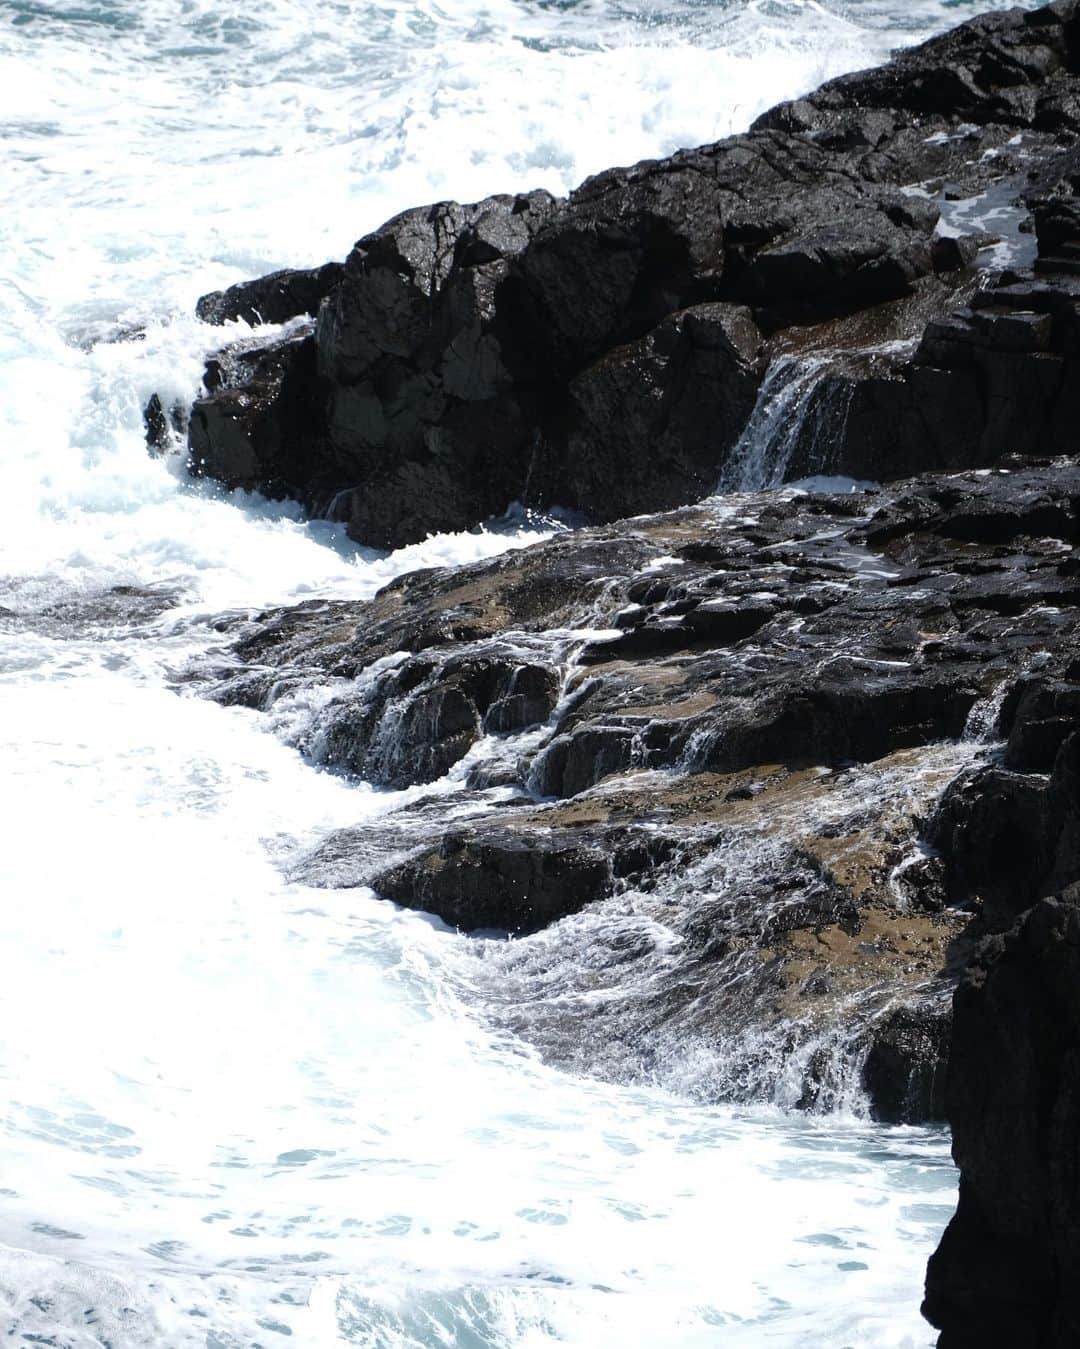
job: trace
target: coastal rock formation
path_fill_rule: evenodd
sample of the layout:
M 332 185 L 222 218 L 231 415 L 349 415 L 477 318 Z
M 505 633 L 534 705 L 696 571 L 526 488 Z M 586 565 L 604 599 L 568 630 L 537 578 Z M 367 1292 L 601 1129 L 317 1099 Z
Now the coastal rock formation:
M 783 104 L 760 117 L 755 126 L 797 129 L 838 148 L 857 147 L 870 156 L 881 178 L 911 177 L 911 161 L 898 156 L 893 140 L 900 134 L 907 155 L 922 156 L 911 130 L 916 119 L 926 115 L 960 118 L 977 126 L 1012 125 L 1060 134 L 1080 131 L 1080 97 L 1071 77 L 1076 71 L 1078 28 L 1075 4 L 1070 0 L 1059 0 L 1024 14 L 1018 10 L 982 15 L 918 47 L 900 53 L 882 67 L 837 78 L 806 98 Z
M 309 325 L 300 325 L 269 346 L 242 340 L 224 349 L 207 364 L 204 380 L 208 395 L 196 401 L 190 412 L 188 439 L 190 455 L 201 471 L 234 485 L 258 485 L 269 495 L 287 494 L 288 485 L 305 463 L 302 446 L 313 417 L 318 416 L 310 379 L 314 366 L 314 342 Z
M 275 275 L 203 298 L 198 312 L 209 321 L 315 319 L 314 334 L 275 340 L 246 361 L 211 365 L 206 393 L 191 410 L 190 467 L 230 484 L 300 498 L 310 510 L 345 522 L 355 540 L 393 547 L 437 531 L 467 528 L 519 501 L 572 508 L 599 522 L 694 501 L 712 490 L 750 418 L 761 379 L 776 352 L 821 346 L 823 326 L 849 359 L 834 362 L 846 409 L 820 463 L 796 444 L 790 467 L 888 480 L 930 469 L 992 464 L 1006 452 L 1036 452 L 1047 435 L 1059 451 L 1076 449 L 1074 249 L 1078 246 L 1070 164 L 1053 162 L 1061 139 L 1080 130 L 1075 6 L 1060 4 L 983 19 L 765 115 L 748 134 L 592 178 L 562 201 L 542 192 L 409 210 L 358 242 L 344 265 Z M 947 201 L 988 191 L 1028 192 L 1040 249 L 1038 275 L 1011 269 L 986 277 L 973 298 L 971 268 L 987 238 L 940 224 Z M 932 298 L 909 337 L 923 336 L 914 356 L 874 350 L 896 336 L 890 305 L 918 294 Z M 831 323 L 855 312 L 867 315 L 852 346 Z
M 814 464 L 814 470 L 882 478 L 935 466 L 957 468 L 996 463 L 1006 453 L 1037 453 L 1047 445 L 1059 452 L 1075 452 L 1080 445 L 1080 224 L 1075 195 L 1031 198 L 1037 220 L 1047 221 L 1048 201 L 1061 213 L 1040 230 L 1035 270 L 1011 268 L 985 275 L 965 305 L 928 322 L 914 353 L 885 353 L 837 361 L 814 395 L 823 404 L 842 404 L 845 414 L 833 427 L 828 453 Z
M 1077 1067 L 1080 1056 L 1080 721 L 1075 651 L 1067 646 L 1046 651 L 1040 674 L 1018 681 L 1002 709 L 1001 731 L 1009 737 L 1003 761 L 964 777 L 946 794 L 931 830 L 943 859 L 946 890 L 976 914 L 970 936 L 984 935 L 955 998 L 953 1054 L 945 1101 L 961 1178 L 959 1208 L 929 1266 L 924 1314 L 942 1330 L 941 1349 L 1007 1346 L 1020 1349 L 1064 1349 L 1080 1341 L 1080 1190 L 1077 1183 L 1080 1125 Z
M 719 1063 L 711 1090 L 736 1097 L 799 1088 L 788 1102 L 825 1105 L 844 1096 L 844 1072 L 856 1071 L 882 1119 L 922 1119 L 942 1113 L 951 986 L 994 896 L 971 879 L 986 874 L 1009 892 L 1012 860 L 1033 878 L 1029 855 L 1071 856 L 1067 719 L 1079 699 L 1080 590 L 1073 556 L 1080 539 L 1080 463 L 1065 459 L 912 480 L 884 490 L 830 497 L 801 493 L 743 495 L 604 528 L 578 530 L 471 567 L 409 573 L 364 604 L 320 602 L 257 617 L 238 634 L 220 669 L 201 672 L 216 699 L 276 711 L 320 684 L 331 691 L 294 739 L 316 761 L 398 789 L 444 779 L 458 783 L 453 823 L 443 824 L 434 804 L 330 837 L 299 872 L 308 884 L 362 885 L 465 930 L 539 933 L 545 944 L 530 954 L 529 979 L 569 980 L 559 1016 L 515 1010 L 513 1024 L 556 1060 L 624 1077 L 643 1073 L 675 1031 Z M 627 961 L 653 991 L 647 1000 L 576 1001 L 602 971 L 628 971 Z M 984 742 L 1008 735 L 1016 767 L 985 762 Z M 1063 739 L 1054 776 L 1031 777 Z M 1011 794 L 987 788 L 1001 776 L 1020 784 Z M 1051 859 L 1042 893 L 1062 874 Z M 640 933 L 623 952 L 627 921 Z M 986 843 L 1002 837 L 1004 862 Z
M 508 734 L 545 722 L 555 706 L 560 682 L 557 671 L 543 665 L 523 662 L 519 652 L 494 646 L 476 653 L 466 651 L 446 659 L 418 655 L 363 681 L 355 696 L 343 695 L 327 730 L 322 753 L 327 764 L 390 787 L 405 787 L 442 778 L 486 734 Z
M 1073 1 L 990 16 L 767 113 L 746 135 L 592 178 L 563 201 L 542 192 L 410 210 L 360 240 L 342 266 L 266 278 L 201 301 L 205 320 L 282 323 L 272 339 L 232 332 L 190 414 L 191 468 L 229 483 L 298 499 L 379 547 L 473 525 L 514 501 L 579 510 L 593 525 L 475 566 L 411 573 L 364 603 L 321 602 L 233 621 L 219 664 L 190 672 L 213 698 L 275 714 L 311 761 L 408 796 L 374 822 L 328 835 L 292 864 L 307 885 L 366 888 L 470 934 L 491 1018 L 561 1065 L 626 1081 L 670 1081 L 705 1097 L 828 1108 L 866 1094 L 878 1119 L 950 1119 L 961 1176 L 960 1209 L 930 1267 L 925 1310 L 948 1348 L 1064 1349 L 1080 1341 L 1077 1062 L 1080 1008 L 1080 226 L 1080 17 Z M 886 485 L 840 495 L 749 490 L 833 472 Z
M 497 816 L 489 821 L 489 833 L 478 823 L 461 833 L 447 832 L 438 844 L 378 874 L 373 881 L 380 895 L 435 914 L 446 922 L 467 931 L 489 928 L 520 934 L 535 931 L 611 893 L 618 882 L 648 871 L 671 857 L 675 849 L 671 839 L 658 838 L 641 829 L 549 829 L 546 815 L 536 830 L 523 829 L 518 819 L 509 830 Z
M 332 262 L 316 269 L 279 271 L 255 280 L 234 285 L 226 290 L 205 295 L 197 303 L 196 316 L 204 322 L 218 325 L 239 320 L 251 325 L 283 323 L 299 316 L 316 314 L 320 304 L 340 283 L 344 271 L 340 263 Z
M 985 941 L 957 993 L 948 1110 L 961 1177 L 959 1208 L 929 1266 L 925 1314 L 942 1330 L 941 1349 L 1008 1346 L 1012 1349 L 1071 1349 L 1080 1339 L 1080 886 L 1072 885 L 1059 895 L 1041 899 L 1006 933 Z
M 257 375 L 210 392 L 193 407 L 192 465 L 231 484 L 288 492 L 348 523 L 351 535 L 364 542 L 392 547 L 440 530 L 468 527 L 517 499 L 565 505 L 600 521 L 697 498 L 712 489 L 724 451 L 734 445 L 752 410 L 758 382 L 760 341 L 747 305 L 795 308 L 802 316 L 825 316 L 908 293 L 916 279 L 935 271 L 930 238 L 938 213 L 930 203 L 853 179 L 808 142 L 765 132 L 591 180 L 562 203 L 542 194 L 411 210 L 360 241 L 346 262 L 343 280 L 320 306 L 314 345 L 273 343 Z M 608 409 L 631 388 L 636 406 L 612 445 Z M 302 421 L 294 415 L 299 388 L 306 410 Z
M 726 773 L 758 763 L 867 761 L 903 747 L 958 736 L 977 701 L 1054 649 L 1063 678 L 1068 675 L 1080 590 L 1071 551 L 1080 539 L 1080 470 L 1072 459 L 997 471 L 917 479 L 888 490 L 836 497 L 808 494 L 730 498 L 614 527 L 558 534 L 548 542 L 471 567 L 409 573 L 362 606 L 331 602 L 263 617 L 235 649 L 243 670 L 230 676 L 218 696 L 263 705 L 298 679 L 348 680 L 351 686 L 324 709 L 328 726 L 356 725 L 360 706 L 381 717 L 390 703 L 437 739 L 438 724 L 408 710 L 435 690 L 469 681 L 476 726 L 517 687 L 531 691 L 518 726 L 552 720 L 527 772 L 541 796 L 572 796 L 616 769 L 687 765 Z M 388 786 L 429 780 L 416 760 L 411 771 L 396 767 Z M 1024 724 L 1042 720 L 1032 684 L 1025 683 Z M 364 740 L 356 763 L 335 756 L 334 764 L 371 777 Z

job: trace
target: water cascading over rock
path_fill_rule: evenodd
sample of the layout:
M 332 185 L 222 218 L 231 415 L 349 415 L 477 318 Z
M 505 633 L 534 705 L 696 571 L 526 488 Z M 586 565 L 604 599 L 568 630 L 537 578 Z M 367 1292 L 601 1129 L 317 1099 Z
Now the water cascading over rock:
M 1080 22 L 1073 2 L 990 16 L 764 115 L 747 135 L 593 178 L 563 201 L 541 193 L 411 210 L 359 241 L 340 272 L 270 278 L 202 302 L 208 320 L 269 315 L 292 326 L 268 346 L 249 338 L 220 357 L 190 418 L 192 470 L 300 501 L 347 523 L 352 538 L 386 547 L 475 524 L 514 501 L 579 510 L 597 526 L 476 568 L 407 576 L 364 605 L 334 604 L 259 617 L 210 679 L 213 696 L 274 711 L 320 683 L 332 689 L 293 740 L 312 760 L 392 787 L 432 787 L 389 827 L 338 832 L 296 863 L 309 884 L 365 886 L 477 935 L 470 987 L 485 989 L 487 1014 L 561 1064 L 622 1080 L 676 1082 L 710 1099 L 770 1099 L 812 1107 L 868 1100 L 882 1119 L 924 1119 L 948 1110 L 962 1173 L 960 1209 L 929 1274 L 927 1310 L 948 1345 L 1063 1349 L 1076 1341 L 1075 890 L 1079 878 L 1074 781 L 1078 696 L 1080 368 Z M 841 496 L 747 493 L 816 473 L 893 485 Z M 980 198 L 1012 201 L 1006 239 L 949 222 L 978 220 Z M 460 813 L 447 825 L 437 785 L 460 791 Z M 961 977 L 951 1063 L 949 997 Z

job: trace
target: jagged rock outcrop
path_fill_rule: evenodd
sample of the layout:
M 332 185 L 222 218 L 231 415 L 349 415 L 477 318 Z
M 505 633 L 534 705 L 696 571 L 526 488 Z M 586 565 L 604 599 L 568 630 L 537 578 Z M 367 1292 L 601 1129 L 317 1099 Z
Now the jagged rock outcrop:
M 709 494 L 715 488 L 717 460 L 732 447 L 750 417 L 759 391 L 763 341 L 748 307 L 714 302 L 675 312 L 642 338 L 608 352 L 569 380 L 564 452 L 553 462 L 535 465 L 535 491 L 541 500 L 569 500 L 593 519 L 618 518 L 648 510 L 674 507 Z
M 1006 766 L 987 766 L 949 792 L 933 823 L 931 837 L 946 858 L 946 881 L 953 896 L 963 902 L 977 895 L 983 922 L 994 928 L 1006 927 L 1038 900 L 1058 891 L 1080 877 L 1080 735 L 1075 734 L 1080 720 L 1072 720 L 1072 731 L 1056 755 L 1051 773 L 1019 772 Z M 1068 692 L 1075 698 L 1075 685 Z
M 600 522 L 689 502 L 709 492 L 747 423 L 771 350 L 762 338 L 817 345 L 813 330 L 842 314 L 883 312 L 862 325 L 857 354 L 891 338 L 889 305 L 924 288 L 938 305 L 914 357 L 874 354 L 838 364 L 835 380 L 845 411 L 827 445 L 792 454 L 790 471 L 834 471 L 883 480 L 932 469 L 995 463 L 1005 452 L 1035 452 L 1049 435 L 1058 450 L 1076 449 L 1075 299 L 1069 277 L 1077 241 L 1069 165 L 1048 168 L 1063 138 L 1080 132 L 1075 4 L 985 18 L 768 114 L 746 135 L 594 177 L 562 201 L 541 193 L 410 210 L 359 241 L 341 270 L 279 274 L 203 299 L 202 316 L 288 319 L 319 306 L 314 338 L 276 343 L 197 402 L 191 418 L 191 467 L 232 484 L 301 498 L 309 509 L 346 521 L 353 538 L 385 547 L 411 542 L 433 531 L 467 528 L 517 501 L 571 507 Z M 937 232 L 941 200 L 1012 182 L 1022 191 L 1025 174 L 1038 181 L 1033 208 L 1040 252 L 1038 277 L 1019 272 L 990 277 L 966 307 L 947 315 L 950 290 L 965 298 L 981 237 L 955 239 Z
M 219 324 L 240 320 L 250 325 L 263 324 L 280 324 L 301 316 L 315 317 L 322 301 L 340 285 L 343 273 L 342 263 L 330 262 L 320 267 L 306 270 L 282 270 L 254 280 L 237 284 L 225 290 L 204 295 L 197 303 L 196 316 L 206 323 Z
M 777 133 L 765 133 L 591 180 L 563 203 L 541 194 L 411 210 L 360 241 L 319 313 L 314 354 L 303 344 L 273 344 L 263 370 L 210 393 L 193 407 L 192 462 L 198 470 L 240 486 L 298 492 L 312 509 L 331 509 L 361 541 L 390 546 L 474 523 L 518 498 L 559 503 L 603 520 L 692 499 L 712 489 L 723 452 L 734 444 L 751 413 L 760 376 L 760 341 L 746 303 L 823 316 L 908 293 L 915 280 L 935 271 L 930 235 L 938 214 L 931 204 L 852 179 L 815 148 Z M 628 395 L 634 402 L 625 421 L 608 413 Z M 306 400 L 303 421 L 295 417 L 298 387 Z
M 426 910 L 465 932 L 490 927 L 519 934 L 535 931 L 610 894 L 618 883 L 641 877 L 670 859 L 677 849 L 674 841 L 641 828 L 546 829 L 524 830 L 519 819 L 507 830 L 498 819 L 489 821 L 487 833 L 481 825 L 470 826 L 464 833 L 447 832 L 439 843 L 379 873 L 372 880 L 379 893 L 406 906 Z
M 488 649 L 435 660 L 422 653 L 364 681 L 355 695 L 343 698 L 325 736 L 322 751 L 325 763 L 390 787 L 404 787 L 442 778 L 486 734 L 512 734 L 545 722 L 554 709 L 561 683 L 557 670 L 522 659 L 520 653 L 493 645 Z
M 308 428 L 319 412 L 312 382 L 315 349 L 310 324 L 301 324 L 269 346 L 241 341 L 219 353 L 207 366 L 204 381 L 208 394 L 193 404 L 188 427 L 189 465 L 193 470 L 236 486 L 258 487 L 269 495 L 287 495 L 297 474 L 308 470 L 303 448 Z
M 952 1020 L 948 998 L 939 996 L 922 999 L 901 1000 L 895 1010 L 883 1016 L 874 1027 L 863 1071 L 863 1080 L 878 1119 L 890 1123 L 945 1119 L 947 1107 L 945 1094 L 951 1050 Z M 953 954 L 953 969 L 959 967 L 959 958 Z M 952 946 L 963 945 L 957 938 Z
M 1055 703 L 1069 704 L 1080 609 L 1080 576 L 1072 556 L 1080 537 L 1080 468 L 1073 459 L 1000 471 L 918 479 L 890 490 L 845 496 L 746 497 L 572 534 L 471 567 L 408 574 L 363 605 L 321 604 L 264 617 L 239 645 L 218 697 L 264 707 L 305 679 L 349 682 L 323 709 L 318 752 L 335 765 L 398 788 L 439 776 L 488 735 L 545 724 L 519 771 L 519 780 L 544 797 L 573 797 L 614 772 L 675 767 L 726 773 L 768 763 L 799 765 L 873 761 L 895 750 L 958 737 L 978 704 L 1006 682 L 1023 678 L 1005 710 L 1051 737 Z M 1058 684 L 1047 682 L 1046 650 L 1057 651 Z
M 1024 13 L 1018 10 L 982 15 L 914 49 L 902 52 L 885 66 L 836 78 L 808 97 L 779 105 L 759 118 L 755 126 L 797 129 L 834 148 L 856 148 L 883 161 L 877 169 L 889 178 L 911 174 L 908 165 L 899 168 L 894 143 L 898 134 L 910 141 L 911 119 L 929 115 L 952 117 L 980 126 L 1007 125 L 1055 133 L 1080 132 L 1080 97 L 1073 81 L 1080 39 L 1075 6 L 1070 0 L 1059 1 Z
M 1058 259 L 1040 256 L 1035 274 L 1007 270 L 986 277 L 967 305 L 929 323 L 913 356 L 880 356 L 838 363 L 837 371 L 824 379 L 816 396 L 820 402 L 843 405 L 843 416 L 835 421 L 826 458 L 815 466 L 818 470 L 887 479 L 899 468 L 912 473 L 931 467 L 960 468 L 997 463 L 1007 453 L 1033 454 L 1050 445 L 1056 452 L 1075 453 L 1080 441 L 1080 278 L 1061 271 Z M 1073 244 L 1080 249 L 1080 231 Z
M 306 884 L 331 887 L 368 885 L 406 907 L 422 909 L 463 930 L 541 934 L 536 943 L 495 944 L 486 962 L 507 1006 L 505 1022 L 554 1061 L 625 1080 L 647 1078 L 665 1057 L 689 1051 L 711 1061 L 710 1092 L 738 1099 L 776 1093 L 790 1104 L 828 1109 L 851 1087 L 845 1076 L 865 1056 L 865 1083 L 879 1118 L 901 1121 L 938 1117 L 948 1044 L 947 1002 L 956 945 L 968 917 L 943 906 L 914 872 L 896 887 L 889 878 L 912 844 L 918 800 L 894 789 L 917 771 L 926 801 L 965 758 L 961 749 L 901 753 L 867 770 L 829 773 L 768 768 L 749 774 L 697 774 L 683 778 L 616 778 L 573 802 L 506 805 L 454 823 L 437 842 L 418 845 L 433 807 L 421 804 L 414 834 L 403 817 L 388 840 L 385 823 L 339 831 L 310 851 L 292 874 Z
M 945 1100 L 961 1177 L 959 1208 L 928 1268 L 925 1314 L 942 1332 L 941 1349 L 1064 1349 L 1080 1341 L 1080 1190 L 1077 1185 L 1080 1133 L 1076 1067 L 1080 1057 L 1080 689 L 1074 643 L 1049 645 L 1033 673 L 1016 681 L 1001 709 L 1000 731 L 1008 737 L 1003 760 L 963 776 L 944 797 L 929 830 L 942 856 L 942 881 L 952 900 L 973 910 L 970 936 L 983 938 L 955 998 L 953 1053 Z

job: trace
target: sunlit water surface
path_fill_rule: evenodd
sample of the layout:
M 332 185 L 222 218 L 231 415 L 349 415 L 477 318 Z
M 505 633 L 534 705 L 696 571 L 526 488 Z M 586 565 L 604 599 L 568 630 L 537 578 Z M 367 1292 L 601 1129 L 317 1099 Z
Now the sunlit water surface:
M 218 641 L 213 616 L 316 595 L 364 597 L 404 569 L 487 556 L 542 532 L 522 521 L 377 558 L 290 509 L 188 483 L 176 463 L 147 457 L 140 410 L 150 392 L 187 401 L 219 336 L 190 317 L 199 293 L 278 266 L 323 262 L 399 208 L 444 197 L 540 186 L 563 192 L 593 170 L 737 131 L 767 106 L 961 19 L 972 7 L 949 0 L 580 0 L 383 0 L 70 0 L 0 2 L 0 738 L 3 844 L 0 850 L 0 1009 L 4 1163 L 0 1201 L 0 1326 L 20 1342 L 75 1346 L 427 1346 L 924 1346 L 931 1337 L 916 1315 L 924 1261 L 952 1207 L 954 1179 L 943 1134 L 701 1105 L 675 1091 L 602 1084 L 555 1072 L 523 1045 L 491 1031 L 470 995 L 468 940 L 359 891 L 309 891 L 284 881 L 282 863 L 327 830 L 394 809 L 402 801 L 309 768 L 260 715 L 178 693 L 175 674 Z M 140 588 L 137 609 L 101 598 L 115 586 Z M 451 810 L 460 779 L 439 784 Z

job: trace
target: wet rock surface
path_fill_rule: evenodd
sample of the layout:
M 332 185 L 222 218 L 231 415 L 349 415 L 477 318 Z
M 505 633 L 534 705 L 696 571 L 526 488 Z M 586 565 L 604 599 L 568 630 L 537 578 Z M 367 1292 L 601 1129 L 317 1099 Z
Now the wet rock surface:
M 657 161 L 601 173 L 561 200 L 542 192 L 410 210 L 359 241 L 346 261 L 308 273 L 281 273 L 203 298 L 199 313 L 209 321 L 290 319 L 319 309 L 312 339 L 268 344 L 262 361 L 211 369 L 208 390 L 191 411 L 191 468 L 228 483 L 299 498 L 312 511 L 346 522 L 352 538 L 379 546 L 398 546 L 435 531 L 467 528 L 518 501 L 577 509 L 597 523 L 683 504 L 708 494 L 738 445 L 776 346 L 814 346 L 824 324 L 839 349 L 819 396 L 843 409 L 825 447 L 794 445 L 790 465 L 878 480 L 997 462 L 1005 453 L 1076 449 L 1076 169 L 1061 147 L 1080 131 L 1077 20 L 1072 3 L 992 16 L 766 114 L 749 133 Z M 947 204 L 989 192 L 1023 199 L 1014 224 L 1027 215 L 1037 235 L 1037 263 L 1002 256 L 976 224 L 949 225 Z M 917 294 L 930 297 L 913 352 L 879 351 L 895 338 L 893 306 Z M 834 319 L 856 313 L 866 318 L 843 339 Z M 980 260 L 987 273 L 972 297 L 972 269 Z
M 1001 731 L 1009 736 L 1001 761 L 963 776 L 945 795 L 929 831 L 942 851 L 946 891 L 976 914 L 969 936 L 980 941 L 955 1000 L 953 1057 L 945 1099 L 962 1181 L 958 1211 L 929 1266 L 924 1313 L 940 1330 L 943 1349 L 980 1345 L 1064 1349 L 1080 1340 L 1080 1207 L 1077 1174 L 1080 1134 L 1076 1071 L 1080 1046 L 1080 927 L 1080 724 L 1075 701 L 1077 667 L 1068 647 L 1047 653 L 1047 673 L 1018 681 L 1001 709 Z
M 827 144 L 860 149 L 885 160 L 877 170 L 885 176 L 909 173 L 908 168 L 897 169 L 890 139 L 921 115 L 961 117 L 978 128 L 996 125 L 1013 125 L 1061 134 L 1080 131 L 1080 102 L 1071 77 L 1076 68 L 1077 26 L 1075 5 L 1058 2 L 1025 14 L 1017 10 L 981 16 L 921 46 L 898 54 L 887 66 L 836 78 L 806 98 L 784 104 L 762 116 L 756 125 L 797 127 Z
M 560 682 L 557 670 L 521 661 L 520 652 L 495 645 L 475 653 L 465 652 L 445 660 L 420 655 L 393 666 L 364 684 L 355 698 L 343 697 L 327 730 L 324 751 L 325 763 L 390 787 L 405 787 L 442 778 L 486 734 L 505 734 L 529 729 L 546 721 L 555 706 Z
M 200 299 L 196 308 L 196 316 L 207 323 L 218 324 L 241 321 L 253 326 L 257 324 L 279 324 L 298 317 L 316 315 L 321 303 L 341 282 L 343 270 L 341 263 L 331 262 L 321 267 L 307 270 L 282 270 L 252 281 L 237 284 L 224 291 L 210 293 Z
M 298 862 L 295 878 L 317 886 L 365 885 L 407 907 L 421 909 L 481 938 L 493 927 L 529 939 L 477 941 L 470 981 L 495 1023 L 536 1044 L 550 1061 L 615 1080 L 672 1083 L 708 1099 L 761 1099 L 823 1110 L 858 1098 L 865 1086 L 880 1118 L 903 1121 L 939 1118 L 947 1048 L 948 1000 L 968 915 L 923 902 L 923 887 L 898 878 L 914 850 L 917 814 L 971 755 L 968 746 L 902 752 L 866 769 L 808 770 L 765 769 L 755 774 L 640 774 L 616 778 L 568 803 L 505 803 L 456 820 L 436 843 L 417 844 L 431 807 L 421 803 L 412 836 L 405 817 L 388 833 L 383 822 L 333 834 Z M 915 778 L 915 794 L 900 802 L 895 788 Z
M 865 1088 L 883 1120 L 937 1119 L 942 1112 L 952 986 L 974 939 L 1059 883 L 1072 864 L 1070 717 L 1076 704 L 1080 463 L 1014 460 L 1007 469 L 914 479 L 891 488 L 834 496 L 797 492 L 738 495 L 613 526 L 575 531 L 475 566 L 410 573 L 362 604 L 316 602 L 244 621 L 217 668 L 196 672 L 213 697 L 290 719 L 293 742 L 315 761 L 397 790 L 432 784 L 439 794 L 321 843 L 299 867 L 298 879 L 330 887 L 363 885 L 464 931 L 533 934 L 520 950 L 491 941 L 484 968 L 510 980 L 490 992 L 499 1016 L 558 1062 L 624 1078 L 688 1076 L 703 1093 L 743 1099 L 758 1094 L 821 1109 Z M 627 1000 L 621 981 L 651 994 Z M 292 716 L 318 690 L 313 713 Z M 586 992 L 610 988 L 595 1007 Z
M 768 113 L 746 135 L 592 178 L 563 201 L 541 193 L 411 210 L 359 241 L 340 272 L 272 277 L 203 301 L 207 321 L 269 317 L 288 326 L 271 340 L 235 339 L 212 364 L 189 421 L 192 470 L 302 502 L 380 547 L 470 526 L 515 501 L 580 509 L 595 525 L 477 566 L 412 573 L 361 605 L 337 601 L 224 621 L 221 659 L 188 675 L 212 697 L 270 714 L 312 761 L 405 794 L 371 822 L 324 837 L 289 865 L 296 879 L 332 890 L 363 886 L 473 936 L 460 944 L 463 983 L 493 1021 L 566 1068 L 718 1098 L 824 1109 L 865 1098 L 884 1121 L 950 1119 L 961 1176 L 960 1209 L 929 1269 L 926 1309 L 945 1345 L 1062 1349 L 1080 1342 L 1077 1061 L 1080 846 L 1080 158 L 1080 20 L 1074 2 L 987 17 Z M 745 490 L 831 472 L 891 485 L 843 495 Z
M 302 321 L 270 345 L 244 339 L 223 350 L 207 364 L 204 380 L 206 393 L 192 405 L 188 428 L 189 464 L 193 471 L 248 490 L 259 489 L 271 495 L 289 495 L 288 487 L 305 461 L 303 447 L 307 431 L 318 411 L 313 382 L 315 347 L 311 326 Z M 308 503 L 314 507 L 317 481 L 311 479 L 306 490 Z

